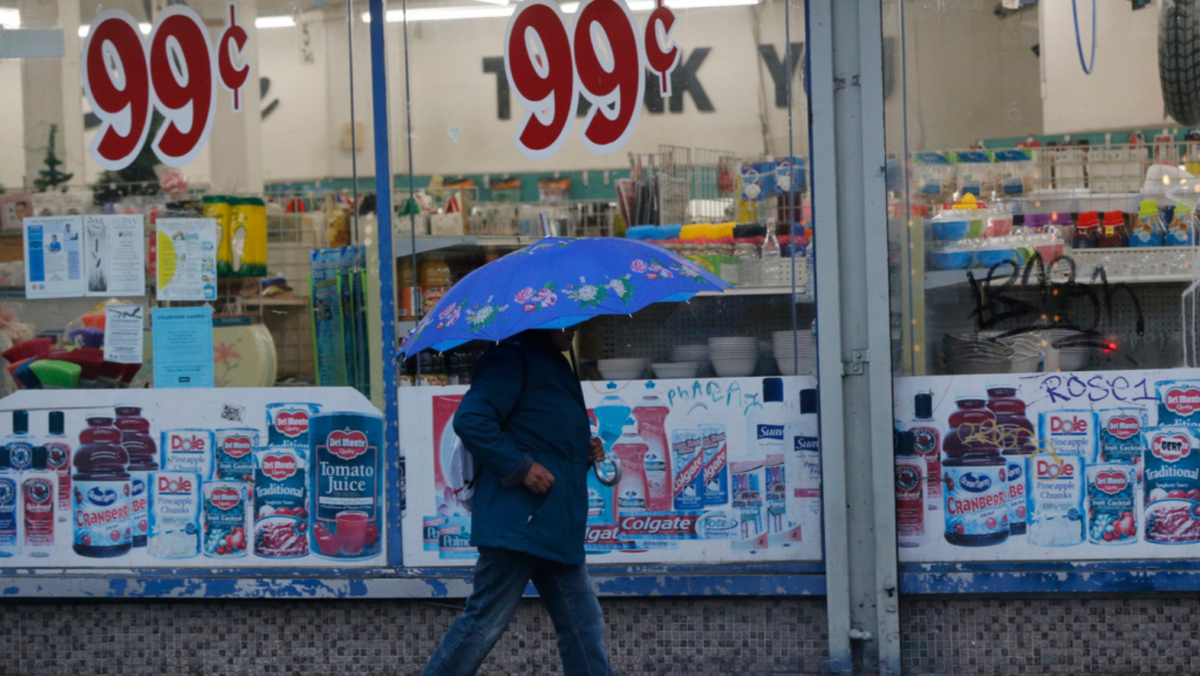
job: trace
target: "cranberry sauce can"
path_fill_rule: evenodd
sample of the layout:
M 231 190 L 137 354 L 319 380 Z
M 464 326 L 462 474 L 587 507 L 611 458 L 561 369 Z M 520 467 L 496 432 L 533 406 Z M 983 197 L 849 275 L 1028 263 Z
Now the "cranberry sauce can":
M 306 450 L 288 446 L 266 447 L 255 452 L 256 466 L 253 489 L 254 501 L 254 554 L 269 558 L 289 558 L 305 556 L 309 553 L 308 534 L 307 463 L 302 455 L 307 455 Z
M 311 420 L 320 410 L 320 405 L 313 403 L 274 403 L 266 405 L 267 427 L 267 446 L 291 446 L 301 448 L 303 453 L 307 453 L 310 447 L 310 440 L 309 436 Z
M 1200 442 L 1192 428 L 1177 425 L 1147 428 L 1144 433 L 1146 440 L 1143 456 L 1143 481 L 1145 522 L 1144 539 L 1148 542 L 1163 544 L 1180 544 L 1200 542 Z
M 1088 542 L 1101 545 L 1122 545 L 1136 542 L 1138 533 L 1135 504 L 1136 470 L 1133 464 L 1101 463 L 1087 467 L 1088 529 Z
M 1100 447 L 1100 461 L 1104 463 L 1124 463 L 1129 464 L 1140 463 L 1144 444 L 1143 430 L 1147 425 L 1147 412 L 1139 407 L 1122 408 L 1104 409 L 1099 411 Z
M 1200 380 L 1163 380 L 1156 383 L 1156 392 L 1158 403 L 1158 426 L 1180 424 L 1196 426 L 1200 424 Z
M 374 557 L 382 551 L 382 532 L 384 520 L 383 459 L 383 419 L 377 415 L 349 412 L 326 412 L 312 417 L 310 436 L 312 523 L 311 546 L 319 555 L 341 559 Z
M 254 472 L 254 461 L 253 452 L 259 445 L 259 431 L 251 428 L 231 428 L 215 430 L 215 458 L 214 479 L 253 482 Z

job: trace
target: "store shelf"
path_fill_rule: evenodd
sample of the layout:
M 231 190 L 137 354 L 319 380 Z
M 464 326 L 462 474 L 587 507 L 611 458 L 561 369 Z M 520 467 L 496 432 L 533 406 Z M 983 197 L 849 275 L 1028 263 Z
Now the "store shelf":
M 1200 247 L 1144 247 L 1134 248 L 1074 250 L 1067 255 L 1075 264 L 1074 281 L 1079 284 L 1100 284 L 1105 279 L 1109 285 L 1121 283 L 1135 285 L 1189 283 L 1194 280 L 1193 271 L 1200 271 Z M 990 273 L 987 269 L 977 268 L 970 270 L 930 271 L 925 273 L 925 290 L 968 284 L 968 272 L 981 285 Z M 1070 279 L 1068 266 L 1061 262 L 1054 265 L 1047 281 L 1054 284 L 1064 284 Z M 1011 267 L 1005 266 L 994 272 L 990 284 L 994 287 L 1007 283 L 1012 274 Z M 1035 269 L 1029 276 L 1028 285 L 1032 286 L 1042 283 Z M 1023 266 L 1015 283 L 1018 287 L 1026 285 Z M 1111 273 L 1104 276 L 1095 275 L 1099 268 Z M 1146 274 L 1127 274 L 1135 271 L 1156 270 Z
M 718 297 L 741 296 L 759 296 L 790 295 L 793 291 L 789 284 L 788 286 L 736 287 L 721 292 L 715 291 L 707 291 L 698 293 L 695 297 Z M 812 302 L 812 296 L 806 291 L 806 287 L 797 287 L 797 302 Z
M 475 236 L 471 235 L 444 237 L 438 237 L 418 236 L 415 241 L 415 249 L 411 237 L 404 234 L 396 234 L 394 248 L 397 258 L 410 256 L 414 253 L 420 254 L 454 247 L 469 246 L 477 246 L 484 247 L 489 246 L 516 249 L 540 240 L 540 237 L 498 236 Z

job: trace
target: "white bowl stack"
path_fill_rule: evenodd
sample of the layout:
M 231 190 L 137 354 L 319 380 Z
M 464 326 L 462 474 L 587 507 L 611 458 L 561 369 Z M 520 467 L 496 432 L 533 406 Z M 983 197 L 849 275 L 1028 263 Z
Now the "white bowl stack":
M 811 332 L 802 330 L 797 332 L 794 338 L 792 330 L 773 332 L 772 337 L 774 356 L 780 373 L 785 376 L 796 374 L 798 369 L 798 373 L 802 375 L 811 375 L 814 370 L 816 349 L 814 337 Z
M 1059 371 L 1079 371 L 1085 369 L 1094 350 L 1093 346 L 1087 344 L 1087 338 L 1081 332 L 1069 329 L 1050 329 L 1045 331 L 1049 345 L 1045 348 L 1048 352 L 1058 349 Z
M 597 365 L 603 379 L 616 381 L 641 379 L 645 374 L 649 359 L 645 358 L 618 358 L 614 359 L 599 359 Z
M 1012 373 L 1029 373 L 1036 372 L 1041 364 L 1043 347 L 1043 339 L 1040 333 L 1033 332 L 998 339 L 999 341 L 1013 348 L 1012 367 Z
M 690 362 L 673 362 L 653 363 L 652 366 L 656 378 L 663 379 L 684 379 L 695 378 L 698 374 L 701 364 L 695 360 Z
M 674 345 L 671 350 L 671 354 L 670 361 L 676 363 L 684 363 L 697 362 L 701 369 L 708 363 L 710 356 L 709 346 L 706 344 L 686 344 L 684 345 Z
M 720 377 L 740 377 L 751 376 L 755 372 L 760 352 L 758 339 L 753 337 L 716 337 L 708 339 L 709 354 L 715 373 Z

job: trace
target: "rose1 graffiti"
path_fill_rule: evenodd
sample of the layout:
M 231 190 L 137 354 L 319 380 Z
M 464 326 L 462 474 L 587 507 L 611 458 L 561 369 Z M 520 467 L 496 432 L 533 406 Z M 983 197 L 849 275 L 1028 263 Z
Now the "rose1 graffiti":
M 1087 281 L 1077 282 L 1077 268 L 1074 260 L 1066 255 L 1054 262 L 1048 270 L 1040 255 L 1034 252 L 1023 267 L 1014 261 L 1004 261 L 989 268 L 981 280 L 970 270 L 967 276 L 974 304 L 973 314 L 978 330 L 1000 330 L 1001 338 L 1050 329 L 1067 329 L 1078 333 L 1060 342 L 1064 344 L 1112 349 L 1102 334 L 1103 327 L 1112 325 L 1118 298 L 1123 297 L 1132 308 L 1121 306 L 1120 313 L 1133 312 L 1138 338 L 1145 334 L 1145 320 L 1141 305 L 1132 287 L 1123 282 L 1110 285 L 1105 268 L 1096 265 Z M 1066 270 L 1065 280 L 1055 279 L 1052 273 Z

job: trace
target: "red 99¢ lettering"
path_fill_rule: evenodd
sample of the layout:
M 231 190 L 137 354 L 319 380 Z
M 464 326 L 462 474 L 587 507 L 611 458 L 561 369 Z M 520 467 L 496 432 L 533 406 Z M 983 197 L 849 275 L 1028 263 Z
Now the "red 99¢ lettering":
M 505 73 L 519 106 L 526 109 L 514 141 L 521 152 L 532 159 L 544 159 L 553 155 L 564 145 L 573 125 L 577 100 L 582 97 L 591 103 L 579 134 L 586 148 L 601 155 L 616 152 L 631 138 L 641 112 L 647 68 L 660 76 L 655 84 L 667 95 L 670 91 L 670 74 L 681 56 L 672 39 L 676 15 L 660 1 L 642 32 L 624 0 L 583 0 L 578 6 L 571 32 L 566 17 L 557 4 L 548 0 L 524 0 L 514 11 L 505 34 Z
M 150 146 L 162 164 L 182 168 L 196 159 L 210 135 L 215 113 L 218 83 L 232 93 L 234 113 L 241 110 L 240 90 L 249 76 L 250 64 L 240 62 L 248 37 L 243 27 L 238 25 L 234 3 L 227 3 L 227 24 L 216 41 L 221 53 L 215 53 L 203 20 L 189 6 L 173 5 L 158 14 L 148 38 L 143 37 L 133 16 L 122 10 L 107 10 L 97 15 L 84 42 L 82 77 L 86 99 L 102 123 L 89 151 L 101 167 L 113 172 L 131 165 L 146 143 L 154 108 L 165 118 Z

